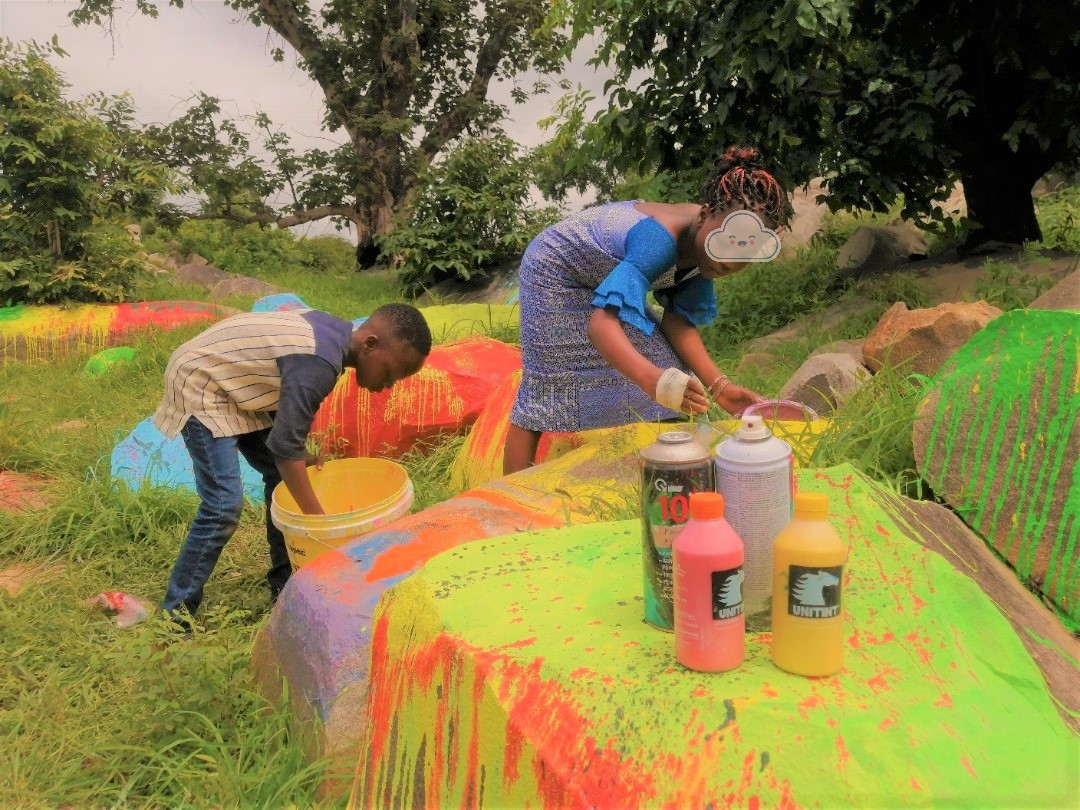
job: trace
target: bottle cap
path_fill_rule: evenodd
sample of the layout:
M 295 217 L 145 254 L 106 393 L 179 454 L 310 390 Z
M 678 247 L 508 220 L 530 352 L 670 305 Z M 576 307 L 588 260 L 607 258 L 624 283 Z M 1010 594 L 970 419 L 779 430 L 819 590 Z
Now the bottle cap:
M 826 518 L 829 513 L 829 501 L 826 495 L 818 493 L 804 492 L 794 494 L 794 506 L 795 516 L 799 518 Z
M 698 520 L 712 520 L 724 518 L 724 499 L 722 494 L 714 492 L 699 492 L 690 494 L 689 502 L 691 518 Z
M 770 438 L 772 434 L 768 427 L 765 426 L 761 415 L 757 414 L 751 414 L 740 417 L 740 428 L 734 433 L 735 437 L 741 440 L 747 440 L 752 441 Z

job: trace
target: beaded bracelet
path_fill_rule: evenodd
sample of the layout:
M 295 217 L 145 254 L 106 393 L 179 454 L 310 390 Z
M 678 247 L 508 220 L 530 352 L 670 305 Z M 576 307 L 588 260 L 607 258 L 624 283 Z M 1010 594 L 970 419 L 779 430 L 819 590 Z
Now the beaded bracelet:
M 714 399 L 718 399 L 726 387 L 733 382 L 725 375 L 721 374 L 708 386 L 708 390 Z M 713 389 L 718 383 L 720 384 L 719 390 L 714 391 Z

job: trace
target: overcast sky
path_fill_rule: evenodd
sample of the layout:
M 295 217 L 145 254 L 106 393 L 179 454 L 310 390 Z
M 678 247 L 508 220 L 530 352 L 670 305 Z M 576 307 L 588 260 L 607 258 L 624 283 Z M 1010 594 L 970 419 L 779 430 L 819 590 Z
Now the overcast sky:
M 0 36 L 11 39 L 47 41 L 55 33 L 69 56 L 57 63 L 78 98 L 98 89 L 112 95 L 130 91 L 142 122 L 167 122 L 184 111 L 196 90 L 219 98 L 226 113 L 241 117 L 262 109 L 276 124 L 285 128 L 298 149 L 318 145 L 326 147 L 343 141 L 342 133 L 326 133 L 321 128 L 322 95 L 318 86 L 296 65 L 291 48 L 285 44 L 286 62 L 274 63 L 269 52 L 281 39 L 238 19 L 238 14 L 221 3 L 199 0 L 177 10 L 160 1 L 157 20 L 136 13 L 133 4 L 123 5 L 115 16 L 113 38 L 97 26 L 74 27 L 67 18 L 75 3 L 42 0 L 0 0 Z M 510 107 L 510 119 L 505 126 L 510 136 L 523 145 L 534 145 L 545 138 L 536 121 L 548 116 L 560 90 L 523 105 L 513 105 L 509 99 L 510 85 L 493 83 L 490 96 Z M 584 65 L 587 53 L 573 63 L 565 75 L 600 94 L 603 78 Z M 531 85 L 531 77 L 525 76 L 523 86 Z

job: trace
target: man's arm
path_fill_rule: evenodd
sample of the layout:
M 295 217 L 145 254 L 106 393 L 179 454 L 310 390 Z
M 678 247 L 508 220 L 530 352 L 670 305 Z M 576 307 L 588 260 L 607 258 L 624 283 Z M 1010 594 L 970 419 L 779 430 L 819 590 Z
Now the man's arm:
M 277 412 L 267 443 L 283 481 L 299 507 L 306 514 L 326 514 L 313 489 L 307 472 L 308 456 L 305 446 L 315 415 L 323 400 L 333 388 L 337 380 L 336 372 L 328 362 L 314 355 L 290 355 L 277 360 L 281 376 L 281 389 Z
M 326 514 L 310 482 L 305 459 L 289 459 L 274 455 L 274 459 L 283 481 L 302 512 L 306 514 Z

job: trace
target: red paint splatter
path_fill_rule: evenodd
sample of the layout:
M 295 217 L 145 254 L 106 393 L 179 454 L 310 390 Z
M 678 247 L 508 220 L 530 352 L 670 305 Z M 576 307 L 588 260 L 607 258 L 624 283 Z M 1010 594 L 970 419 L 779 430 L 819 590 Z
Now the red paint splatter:
M 850 759 L 850 755 L 846 748 L 844 739 L 841 734 L 836 736 L 836 746 L 841 767 L 845 767 Z
M 896 720 L 890 717 L 884 719 L 879 723 L 878 727 L 880 731 L 885 732 L 890 728 L 896 725 Z
M 890 533 L 884 527 L 880 522 L 877 522 L 875 528 L 876 532 L 883 537 L 889 537 Z
M 913 789 L 920 792 L 923 790 L 922 786 L 913 778 L 910 779 L 910 784 Z
M 942 692 L 939 700 L 935 701 L 935 706 L 946 708 L 952 708 L 953 704 L 951 697 L 948 693 Z
M 977 778 L 977 774 L 967 756 L 963 756 L 961 759 L 961 763 L 964 767 L 969 773 L 972 777 Z

